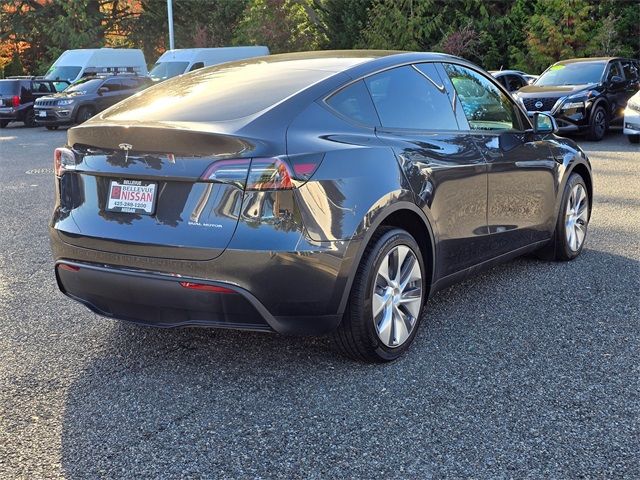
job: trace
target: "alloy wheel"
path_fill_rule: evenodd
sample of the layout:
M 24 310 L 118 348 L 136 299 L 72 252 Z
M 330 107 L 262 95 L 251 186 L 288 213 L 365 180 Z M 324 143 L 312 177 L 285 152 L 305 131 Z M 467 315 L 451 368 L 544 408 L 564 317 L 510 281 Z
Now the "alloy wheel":
M 565 228 L 567 243 L 570 249 L 574 252 L 578 251 L 581 247 L 585 239 L 588 220 L 588 199 L 584 188 L 580 183 L 573 187 L 569 196 L 566 211 Z
M 606 121 L 604 112 L 600 108 L 596 114 L 594 120 L 594 124 L 596 133 L 598 137 L 600 137 L 604 135 L 606 127 Z
M 422 271 L 416 256 L 412 249 L 405 245 L 397 245 L 386 254 L 378 270 L 375 280 L 372 302 L 373 319 L 377 335 L 381 342 L 388 347 L 394 348 L 403 345 L 411 335 L 417 323 L 421 308 L 423 291 L 422 286 Z

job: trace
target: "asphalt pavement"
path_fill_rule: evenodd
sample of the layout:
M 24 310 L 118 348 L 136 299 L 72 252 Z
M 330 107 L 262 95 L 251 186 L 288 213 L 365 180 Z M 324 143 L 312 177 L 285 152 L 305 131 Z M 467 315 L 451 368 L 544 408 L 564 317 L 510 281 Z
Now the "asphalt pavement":
M 16 123 L 0 131 L 0 478 L 240 478 L 420 479 L 443 478 L 640 478 L 640 149 L 615 132 L 599 143 L 581 141 L 594 166 L 595 205 L 585 250 L 577 260 L 559 265 L 523 257 L 439 293 L 428 305 L 427 315 L 412 350 L 396 364 L 377 366 L 355 363 L 337 355 L 328 340 L 202 329 L 159 330 L 134 326 L 99 317 L 57 292 L 46 230 L 53 204 L 52 150 L 65 142 L 66 132 L 24 128 Z

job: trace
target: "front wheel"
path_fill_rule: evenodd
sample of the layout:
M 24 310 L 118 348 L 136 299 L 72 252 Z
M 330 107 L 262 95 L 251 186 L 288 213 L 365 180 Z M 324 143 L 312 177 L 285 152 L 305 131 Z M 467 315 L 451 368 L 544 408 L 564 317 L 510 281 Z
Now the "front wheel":
M 83 123 L 90 119 L 94 114 L 94 110 L 89 107 L 81 107 L 77 113 L 76 122 L 79 124 Z
M 588 139 L 594 141 L 599 141 L 603 139 L 608 128 L 608 121 L 606 112 L 604 108 L 599 105 L 594 111 L 592 115 L 591 122 L 589 126 L 588 135 Z
M 581 253 L 586 239 L 588 223 L 590 218 L 590 203 L 589 194 L 583 177 L 576 173 L 572 173 L 568 180 L 563 193 L 561 208 L 557 220 L 554 234 L 549 244 L 538 253 L 541 258 L 559 261 L 571 261 Z
M 407 232 L 401 229 L 388 228 L 377 231 L 370 242 L 358 268 L 344 317 L 335 334 L 335 340 L 340 350 L 346 355 L 354 359 L 370 362 L 387 362 L 397 359 L 407 350 L 415 338 L 421 318 L 421 314 L 426 295 L 424 263 L 421 252 L 414 238 Z

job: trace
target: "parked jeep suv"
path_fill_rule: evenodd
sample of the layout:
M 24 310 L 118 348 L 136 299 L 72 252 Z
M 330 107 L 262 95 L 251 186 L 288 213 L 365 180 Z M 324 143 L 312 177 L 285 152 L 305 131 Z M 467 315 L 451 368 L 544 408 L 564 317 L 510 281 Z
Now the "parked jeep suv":
M 640 90 L 639 65 L 638 60 L 610 57 L 572 59 L 558 62 L 548 68 L 534 84 L 523 87 L 516 93 L 516 97 L 531 116 L 537 111 L 553 114 L 561 133 L 586 133 L 589 139 L 598 141 L 603 138 L 610 124 L 621 122 L 628 99 Z
M 152 84 L 151 80 L 147 77 L 122 74 L 116 75 L 101 75 L 84 78 L 73 84 L 63 92 L 38 99 L 35 105 L 35 119 L 37 124 L 45 126 L 49 129 L 56 129 L 62 125 L 69 125 L 82 123 L 97 113 L 115 104 Z
M 34 126 L 34 101 L 39 97 L 55 93 L 61 85 L 65 87 L 70 83 L 65 81 L 60 81 L 46 80 L 35 77 L 9 77 L 8 79 L 0 80 L 0 128 L 5 128 L 11 121 L 19 121 L 24 122 L 25 126 L 30 127 Z

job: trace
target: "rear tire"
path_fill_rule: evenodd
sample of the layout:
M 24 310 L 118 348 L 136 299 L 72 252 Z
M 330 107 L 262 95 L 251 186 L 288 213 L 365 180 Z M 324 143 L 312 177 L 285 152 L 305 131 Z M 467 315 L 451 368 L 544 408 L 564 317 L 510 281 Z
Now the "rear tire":
M 6 126 L 11 122 L 8 120 L 3 120 L 1 121 L 0 122 L 0 128 L 6 128 Z
M 36 127 L 35 126 L 35 113 L 33 109 L 31 109 L 25 113 L 24 123 L 25 127 L 30 128 Z
M 561 206 L 553 237 L 547 246 L 537 252 L 539 258 L 547 260 L 564 261 L 570 261 L 580 255 L 586 240 L 588 224 L 590 217 L 590 204 L 589 193 L 583 178 L 578 173 L 572 173 L 565 186 L 561 202 Z
M 95 114 L 94 110 L 90 107 L 81 107 L 78 112 L 76 116 L 76 123 L 79 124 L 83 123 L 90 119 Z
M 587 136 L 588 139 L 594 141 L 599 141 L 603 139 L 608 129 L 608 120 L 607 115 L 605 110 L 602 106 L 598 106 L 593 112 L 592 115 Z
M 58 130 L 59 127 L 57 126 L 46 126 L 46 129 L 51 131 L 54 130 Z
M 640 135 L 627 135 L 629 142 L 633 144 L 637 144 L 640 143 Z
M 392 361 L 398 358 L 410 347 L 418 330 L 426 297 L 425 278 L 425 266 L 419 246 L 413 237 L 404 230 L 390 227 L 378 230 L 369 243 L 358 267 L 343 320 L 334 334 L 335 341 L 340 351 L 347 356 L 356 360 L 379 363 Z M 374 316 L 374 304 L 378 314 Z

